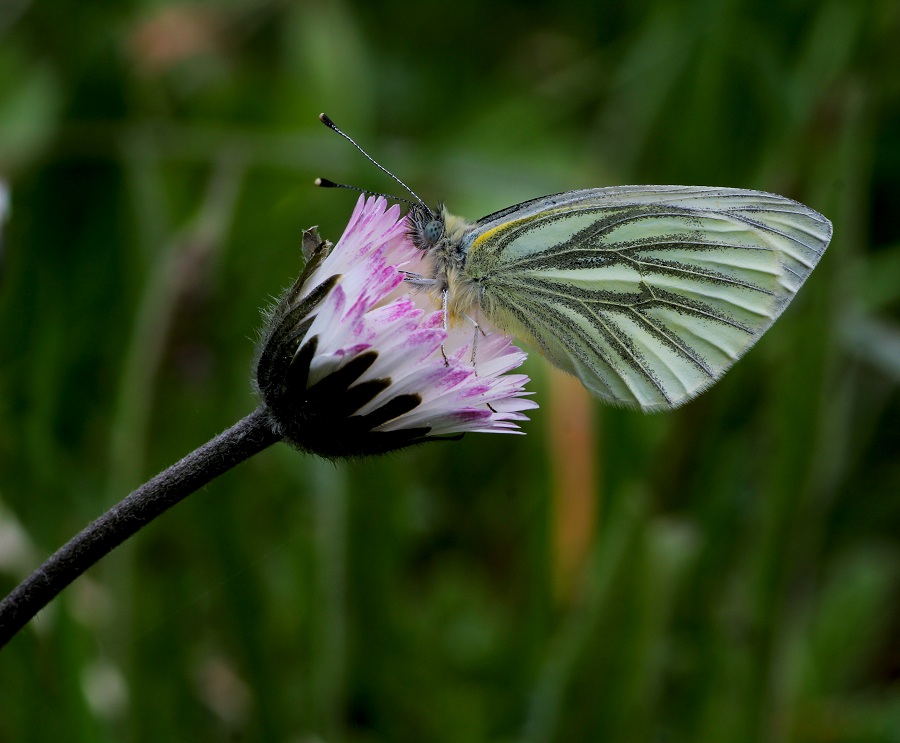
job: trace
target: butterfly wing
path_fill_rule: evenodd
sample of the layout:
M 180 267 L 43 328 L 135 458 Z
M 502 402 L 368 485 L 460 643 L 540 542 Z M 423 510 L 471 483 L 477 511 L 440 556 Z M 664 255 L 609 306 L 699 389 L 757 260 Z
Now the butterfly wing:
M 466 277 L 480 284 L 482 312 L 497 326 L 532 343 L 560 367 L 576 375 L 592 393 L 605 400 L 649 411 L 677 407 L 709 387 L 760 337 L 785 308 L 823 254 L 832 234 L 831 222 L 810 208 L 776 194 L 736 189 L 674 186 L 630 186 L 576 191 L 536 199 L 487 216 L 474 225 L 464 239 Z

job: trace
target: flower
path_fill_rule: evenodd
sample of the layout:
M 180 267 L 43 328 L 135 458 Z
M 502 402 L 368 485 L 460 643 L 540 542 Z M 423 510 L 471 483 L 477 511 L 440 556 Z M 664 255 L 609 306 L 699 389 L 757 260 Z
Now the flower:
M 519 433 L 517 422 L 527 419 L 523 411 L 537 407 L 524 390 L 528 376 L 507 373 L 521 365 L 526 356 L 507 336 L 493 332 L 479 339 L 474 366 L 471 348 L 477 332 L 473 326 L 444 330 L 442 310 L 434 307 L 430 296 L 403 283 L 406 273 L 428 274 L 424 255 L 413 246 L 397 204 L 387 210 L 384 198 L 360 198 L 343 235 L 335 247 L 320 239 L 315 228 L 304 233 L 304 252 L 308 261 L 303 273 L 269 314 L 256 368 L 256 386 L 270 414 L 274 429 L 297 448 L 333 458 L 382 453 L 449 435 L 477 432 Z

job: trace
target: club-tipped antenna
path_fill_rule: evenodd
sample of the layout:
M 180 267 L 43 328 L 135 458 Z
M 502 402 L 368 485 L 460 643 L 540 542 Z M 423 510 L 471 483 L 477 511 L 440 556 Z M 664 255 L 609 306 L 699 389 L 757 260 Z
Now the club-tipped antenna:
M 421 207 L 431 215 L 433 215 L 432 211 L 427 205 L 414 191 L 395 175 L 379 163 L 372 157 L 354 140 L 337 126 L 325 113 L 320 113 L 319 118 L 325 125 L 351 143 L 362 155 L 383 172 L 404 188 L 407 192 L 411 194 Z M 361 191 L 364 193 L 371 193 L 354 187 L 346 186 L 327 181 L 329 185 L 316 183 L 325 187 L 343 187 Z M 406 203 L 412 203 L 407 200 L 403 199 L 397 199 Z
M 389 194 L 375 192 L 355 186 L 334 182 L 329 179 L 320 177 L 315 179 L 314 184 L 319 187 L 326 188 L 339 188 L 352 190 L 361 193 L 374 196 L 381 196 L 393 200 L 405 203 L 412 207 L 418 206 L 418 204 L 407 199 Z

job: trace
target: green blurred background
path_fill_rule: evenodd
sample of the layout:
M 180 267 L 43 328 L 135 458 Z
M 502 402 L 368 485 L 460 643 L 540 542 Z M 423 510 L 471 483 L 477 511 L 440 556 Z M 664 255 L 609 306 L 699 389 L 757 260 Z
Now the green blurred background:
M 0 590 L 3 594 L 62 542 L 140 483 L 255 407 L 249 376 L 261 309 L 298 274 L 300 232 L 312 223 L 336 240 L 351 211 L 354 195 L 312 188 L 316 175 L 395 192 L 391 183 L 315 119 L 324 110 L 423 196 L 471 219 L 532 196 L 574 188 L 629 183 L 675 183 L 760 188 L 799 198 L 833 219 L 835 240 L 795 302 L 756 348 L 709 393 L 677 412 L 650 416 L 598 406 L 532 356 L 527 367 L 540 408 L 522 437 L 475 435 L 370 461 L 333 466 L 276 445 L 191 497 L 88 572 L 0 654 L 0 741 L 265 741 L 322 743 L 900 741 L 900 4 L 895 0 L 636 0 L 420 3 L 235 0 L 220 2 L 4 0 L 0 5 L 0 175 L 11 188 L 12 207 L 0 255 Z

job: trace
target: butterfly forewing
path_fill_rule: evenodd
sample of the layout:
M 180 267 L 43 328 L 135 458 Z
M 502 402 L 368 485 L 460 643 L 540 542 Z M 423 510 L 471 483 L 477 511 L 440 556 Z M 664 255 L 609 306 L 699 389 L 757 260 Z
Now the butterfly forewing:
M 636 186 L 568 192 L 531 201 L 481 219 L 466 238 L 466 275 L 481 282 L 483 311 L 493 323 L 536 344 L 559 366 L 577 375 L 595 395 L 614 402 L 650 410 L 677 407 L 713 383 L 775 320 L 820 258 L 831 236 L 831 224 L 818 213 L 790 199 L 757 191 L 675 186 Z

